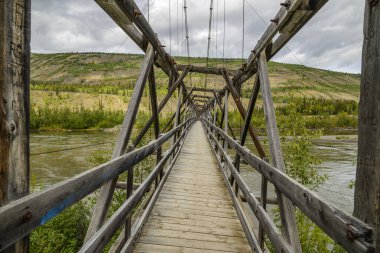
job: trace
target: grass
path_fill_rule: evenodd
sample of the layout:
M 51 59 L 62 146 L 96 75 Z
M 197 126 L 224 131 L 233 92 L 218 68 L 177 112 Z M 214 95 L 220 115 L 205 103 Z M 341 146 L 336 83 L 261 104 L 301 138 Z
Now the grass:
M 59 54 L 32 54 L 31 63 L 31 89 L 32 127 L 39 128 L 95 128 L 112 127 L 112 125 L 121 123 L 123 113 L 126 109 L 143 60 L 143 55 L 131 54 L 85 53 L 63 53 Z M 356 126 L 357 105 L 359 99 L 360 75 L 317 69 L 299 65 L 269 62 L 268 66 L 272 92 L 278 114 L 279 120 L 287 114 L 286 110 L 287 100 L 290 93 L 294 95 L 302 105 L 302 113 L 307 119 L 307 124 L 309 128 L 322 127 L 329 129 L 342 126 L 350 128 Z M 157 93 L 159 102 L 167 94 L 168 78 L 160 69 L 155 69 Z M 141 102 L 139 111 L 145 115 L 150 115 L 150 106 L 149 91 L 146 86 Z M 250 78 L 244 85 L 242 91 L 242 102 L 246 107 L 252 91 L 254 78 Z M 220 89 L 224 86 L 224 81 L 221 76 L 208 75 L 208 87 Z M 191 85 L 203 87 L 206 75 L 195 73 L 191 73 Z M 163 111 L 163 116 L 168 117 L 175 111 L 177 100 L 174 96 Z M 226 59 L 224 64 L 227 69 L 237 69 L 241 67 L 241 59 Z M 259 95 L 256 119 L 261 125 L 262 112 L 261 108 L 262 100 Z M 204 66 L 206 61 L 204 57 L 191 58 L 191 63 L 195 65 Z M 223 62 L 219 59 L 210 59 L 210 67 L 223 67 Z M 175 57 L 177 64 L 187 64 L 187 57 Z M 190 87 L 190 78 L 186 77 L 185 82 Z M 230 108 L 235 108 L 235 104 L 230 100 Z M 239 121 L 237 113 L 233 118 Z

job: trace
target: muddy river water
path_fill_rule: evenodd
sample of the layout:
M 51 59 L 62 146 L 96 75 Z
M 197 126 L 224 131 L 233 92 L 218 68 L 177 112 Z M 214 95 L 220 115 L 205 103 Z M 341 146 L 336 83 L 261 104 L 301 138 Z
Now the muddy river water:
M 117 133 L 111 133 L 99 131 L 76 131 L 62 132 L 49 131 L 45 132 L 36 132 L 31 134 L 31 183 L 34 191 L 48 186 L 78 174 L 88 169 L 92 166 L 88 159 L 94 152 L 101 150 L 112 150 L 115 141 L 117 137 Z M 349 213 L 353 211 L 353 194 L 354 190 L 348 188 L 350 181 L 355 179 L 357 144 L 357 136 L 324 136 L 313 144 L 313 151 L 322 162 L 318 167 L 320 173 L 328 174 L 328 178 L 325 184 L 320 187 L 318 191 L 323 197 Z M 260 185 L 260 178 L 258 173 L 253 169 L 247 166 L 242 166 L 242 174 L 246 181 L 253 191 L 259 195 Z M 249 148 L 253 148 L 252 143 L 248 143 Z

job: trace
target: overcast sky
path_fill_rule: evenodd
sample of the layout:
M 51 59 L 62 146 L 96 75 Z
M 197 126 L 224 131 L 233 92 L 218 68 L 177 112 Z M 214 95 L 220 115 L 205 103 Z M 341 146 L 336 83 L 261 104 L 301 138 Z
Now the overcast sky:
M 67 52 L 106 52 L 129 53 L 142 53 L 141 51 L 93 0 L 32 0 L 32 51 L 42 53 Z M 364 2 L 359 0 L 330 0 L 323 8 L 288 44 L 273 60 L 283 62 L 301 64 L 314 67 L 341 71 L 359 73 L 361 66 L 361 51 L 363 36 L 363 28 Z M 178 0 L 178 20 L 177 16 L 177 0 L 154 0 L 150 0 L 150 23 L 169 52 L 170 48 L 169 17 L 169 1 L 171 2 L 171 47 L 172 55 L 183 55 L 187 53 L 184 47 L 183 0 Z M 283 0 L 245 0 L 245 36 L 244 57 L 247 57 L 266 28 L 271 19 L 275 16 Z M 207 47 L 209 9 L 210 0 L 187 0 L 190 44 L 190 56 L 206 56 Z M 243 20 L 242 16 L 243 0 L 226 0 L 226 6 L 225 27 L 226 31 L 225 46 L 225 57 L 232 58 L 241 57 L 242 49 Z M 221 57 L 223 52 L 223 0 L 214 0 L 214 23 L 213 28 L 211 56 Z M 136 0 L 146 16 L 148 11 L 148 0 Z

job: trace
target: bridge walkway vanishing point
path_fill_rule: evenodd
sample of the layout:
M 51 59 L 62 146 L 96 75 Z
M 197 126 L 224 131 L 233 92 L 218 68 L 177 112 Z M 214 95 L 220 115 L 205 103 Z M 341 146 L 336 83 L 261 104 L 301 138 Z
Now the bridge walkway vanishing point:
M 216 159 L 199 120 L 194 125 L 186 138 L 184 145 L 150 216 L 137 245 L 134 252 L 251 252 L 249 246 L 224 182 Z
M 296 210 L 304 215 L 335 242 L 351 253 L 380 253 L 380 216 L 379 207 L 380 163 L 378 157 L 380 138 L 379 88 L 380 76 L 379 68 L 380 0 L 365 0 L 363 58 L 360 92 L 358 139 L 358 161 L 355 188 L 354 214 L 347 214 L 287 174 L 276 117 L 267 63 L 309 22 L 329 0 L 288 0 L 282 3 L 276 15 L 260 38 L 241 68 L 233 70 L 217 67 L 193 65 L 190 57 L 186 0 L 184 6 L 188 59 L 188 65 L 177 65 L 134 0 L 94 0 L 98 5 L 117 23 L 145 54 L 139 74 L 136 80 L 112 155 L 111 160 L 44 189 L 30 193 L 30 149 L 29 144 L 30 122 L 30 48 L 31 0 L 17 1 L 5 0 L 0 3 L 0 13 L 4 21 L 0 24 L 0 71 L 2 75 L 0 82 L 0 252 L 28 252 L 29 234 L 70 207 L 95 192 L 99 192 L 80 253 L 101 253 L 112 243 L 109 252 L 125 253 L 134 252 L 268 252 L 266 243 L 270 242 L 276 253 L 303 253 L 296 218 Z M 264 150 L 251 121 L 259 98 L 262 102 L 269 147 L 268 155 Z M 253 193 L 240 172 L 241 159 L 261 175 L 260 196 Z M 220 89 L 210 89 L 206 81 L 203 88 L 194 86 L 185 79 L 190 72 L 207 75 L 219 75 Z M 140 105 L 145 88 L 149 88 L 151 115 L 135 136 L 133 131 L 137 127 Z M 279 228 L 267 208 L 268 183 L 276 188 L 275 203 L 279 211 Z M 244 123 L 239 138 L 234 135 L 229 113 L 235 107 Z M 116 188 L 125 192 L 126 199 L 117 210 L 108 216 Z M 164 97 L 157 96 L 156 77 L 162 78 L 159 68 L 164 72 L 168 81 L 168 90 Z M 149 175 L 138 185 L 134 185 L 137 169 L 149 164 Z M 177 107 L 167 123 L 164 117 L 164 108 L 171 103 L 177 99 Z M 241 91 L 243 86 L 251 91 L 248 106 L 244 105 Z M 252 140 L 258 155 L 245 146 L 248 137 Z M 154 140 L 144 144 L 143 139 L 151 133 L 150 129 L 154 129 Z M 212 23 L 212 8 L 210 8 L 209 31 Z M 254 76 L 253 85 L 246 82 Z M 228 105 L 232 99 L 236 107 Z M 116 241 L 112 240 L 121 229 Z

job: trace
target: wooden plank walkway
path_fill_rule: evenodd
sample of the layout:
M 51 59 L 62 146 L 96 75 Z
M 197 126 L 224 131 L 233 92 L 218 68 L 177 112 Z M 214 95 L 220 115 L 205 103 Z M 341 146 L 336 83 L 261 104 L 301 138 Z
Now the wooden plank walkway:
M 167 253 L 218 252 L 251 252 L 238 218 L 218 167 L 217 162 L 200 122 L 196 122 L 186 138 L 183 148 L 174 167 L 146 224 L 134 252 L 163 252 Z

